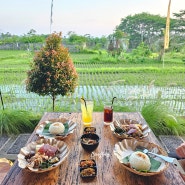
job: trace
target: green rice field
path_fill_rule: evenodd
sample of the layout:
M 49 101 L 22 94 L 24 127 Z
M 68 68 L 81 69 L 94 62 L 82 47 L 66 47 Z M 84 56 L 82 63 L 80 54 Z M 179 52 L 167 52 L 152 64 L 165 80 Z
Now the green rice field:
M 170 56 L 166 56 L 164 66 L 160 62 L 150 63 L 136 63 L 132 64 L 124 62 L 110 62 L 110 58 L 107 56 L 100 56 L 97 54 L 71 54 L 74 63 L 79 76 L 79 84 L 74 94 L 64 97 L 58 96 L 56 103 L 56 107 L 55 111 L 80 111 L 80 97 L 83 96 L 87 99 L 93 99 L 95 104 L 94 111 L 102 111 L 104 101 L 110 101 L 115 95 L 117 98 L 114 107 L 114 111 L 140 111 L 144 103 L 152 101 L 159 100 L 170 107 L 173 111 L 179 115 L 185 115 L 185 64 L 179 59 L 177 59 L 170 61 Z M 33 60 L 34 54 L 26 51 L 0 51 L 0 87 L 2 94 L 5 108 L 22 109 L 42 113 L 48 111 L 52 111 L 52 102 L 50 97 L 40 97 L 36 94 L 26 92 L 25 87 L 26 72 L 30 67 L 30 62 Z

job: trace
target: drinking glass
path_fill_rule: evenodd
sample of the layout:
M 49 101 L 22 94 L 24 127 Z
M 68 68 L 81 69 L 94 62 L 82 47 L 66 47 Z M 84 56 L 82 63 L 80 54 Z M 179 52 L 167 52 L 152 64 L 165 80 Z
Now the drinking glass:
M 81 102 L 81 106 L 82 116 L 82 120 L 85 127 L 90 126 L 91 126 L 92 121 L 93 107 L 93 101 L 89 100 L 84 101 L 86 102 L 82 101 Z
M 109 104 L 105 104 L 104 107 L 104 124 L 106 125 L 110 125 L 113 121 L 113 107 L 111 103 Z

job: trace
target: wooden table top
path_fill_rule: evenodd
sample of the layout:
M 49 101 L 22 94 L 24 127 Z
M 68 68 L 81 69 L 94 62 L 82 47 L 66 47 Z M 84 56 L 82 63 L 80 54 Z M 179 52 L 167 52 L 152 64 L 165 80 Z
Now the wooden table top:
M 18 167 L 18 163 L 19 162 L 15 161 L 14 165 L 6 176 L 1 185 L 77 185 L 81 184 L 100 185 L 157 185 L 180 185 L 184 184 L 184 182 L 176 169 L 170 164 L 168 168 L 162 173 L 158 175 L 152 176 L 140 176 L 132 173 L 123 168 L 122 164 L 121 164 L 113 153 L 113 150 L 116 143 L 121 141 L 113 135 L 111 131 L 109 126 L 103 126 L 103 113 L 98 113 L 94 112 L 93 115 L 93 122 L 92 126 L 96 126 L 97 132 L 101 139 L 98 148 L 94 152 L 95 159 L 97 164 L 97 175 L 94 179 L 89 181 L 85 181 L 80 177 L 79 170 L 79 164 L 80 160 L 85 159 L 90 159 L 91 153 L 86 152 L 81 146 L 80 142 L 80 138 L 83 132 L 83 126 L 81 118 L 81 113 L 45 113 L 39 123 L 51 119 L 57 118 L 61 115 L 76 122 L 77 126 L 73 134 L 70 135 L 66 138 L 64 140 L 70 148 L 70 152 L 68 156 L 61 166 L 55 169 L 48 172 L 42 173 L 37 173 L 29 172 L 25 170 Z M 113 113 L 118 118 L 128 118 L 140 121 L 145 122 L 145 121 L 139 112 L 132 113 Z M 153 133 L 154 132 L 150 132 L 149 136 L 145 140 L 161 145 Z M 28 141 L 28 143 L 37 139 L 38 139 L 34 131 Z

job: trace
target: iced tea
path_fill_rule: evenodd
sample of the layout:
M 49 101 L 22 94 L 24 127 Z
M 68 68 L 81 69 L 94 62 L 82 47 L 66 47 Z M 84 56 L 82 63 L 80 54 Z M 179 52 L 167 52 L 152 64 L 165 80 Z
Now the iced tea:
M 113 120 L 113 109 L 111 105 L 109 106 L 105 105 L 107 106 L 104 106 L 104 123 L 105 125 L 109 125 Z

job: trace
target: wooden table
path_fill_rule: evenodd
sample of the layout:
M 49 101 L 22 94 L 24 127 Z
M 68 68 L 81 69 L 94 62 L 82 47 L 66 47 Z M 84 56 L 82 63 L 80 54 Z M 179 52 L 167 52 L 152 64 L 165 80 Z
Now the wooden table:
M 29 172 L 18 167 L 18 162 L 16 161 L 2 183 L 2 185 L 76 185 L 80 184 L 107 185 L 170 185 L 181 185 L 185 184 L 178 172 L 172 165 L 163 173 L 158 175 L 146 177 L 137 175 L 125 170 L 116 157 L 113 153 L 114 146 L 119 140 L 114 136 L 110 130 L 109 126 L 103 126 L 103 113 L 93 113 L 93 126 L 95 126 L 97 130 L 97 134 L 102 138 L 98 147 L 94 152 L 97 165 L 98 169 L 97 177 L 90 181 L 85 181 L 80 178 L 79 171 L 79 160 L 86 159 L 90 158 L 91 154 L 83 150 L 80 143 L 80 137 L 83 132 L 83 126 L 81 122 L 81 113 L 45 113 L 39 123 L 51 119 L 57 118 L 61 115 L 70 119 L 77 123 L 77 127 L 73 134 L 69 135 L 64 141 L 66 142 L 70 149 L 70 153 L 66 159 L 59 168 L 56 169 L 49 172 L 39 174 L 35 173 Z M 114 113 L 115 117 L 124 118 L 128 118 L 133 119 L 144 122 L 146 121 L 143 118 L 140 113 L 137 112 L 133 113 Z M 145 140 L 153 142 L 160 145 L 160 144 L 155 136 L 152 131 Z M 29 142 L 38 139 L 34 131 L 28 141 Z

